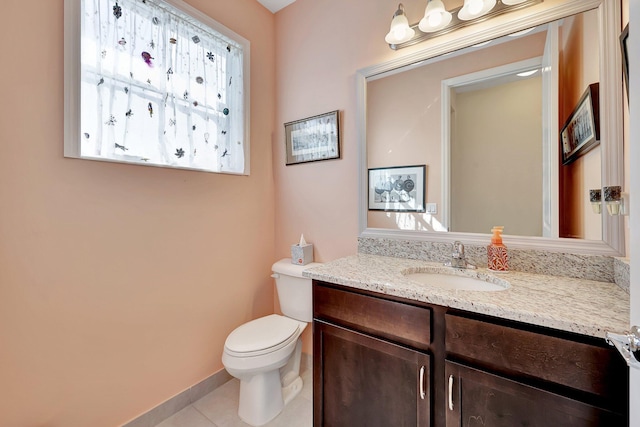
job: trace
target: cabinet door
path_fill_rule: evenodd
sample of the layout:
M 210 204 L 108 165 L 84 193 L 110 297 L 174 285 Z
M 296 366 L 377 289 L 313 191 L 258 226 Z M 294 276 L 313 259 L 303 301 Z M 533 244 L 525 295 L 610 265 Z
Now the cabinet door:
M 370 427 L 401 427 L 430 426 L 430 356 L 425 354 L 353 331 L 314 320 L 314 426 L 341 427 L 365 426 Z
M 446 360 L 445 365 L 447 396 L 446 427 L 466 426 L 464 427 L 480 426 L 507 427 L 523 426 L 536 427 L 563 426 L 561 427 L 620 426 L 627 424 L 620 415 L 571 399 L 475 369 Z

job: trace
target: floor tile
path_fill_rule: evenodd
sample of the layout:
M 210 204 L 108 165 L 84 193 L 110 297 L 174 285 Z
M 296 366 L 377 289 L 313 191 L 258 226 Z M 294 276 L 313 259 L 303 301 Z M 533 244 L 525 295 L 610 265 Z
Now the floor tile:
M 236 378 L 232 380 L 192 404 L 192 406 L 204 415 L 218 427 L 245 427 L 249 425 L 241 421 L 237 413 L 239 393 L 239 382 Z
M 265 427 L 312 427 L 312 417 L 313 412 L 312 403 L 308 400 L 298 396 L 286 406 L 282 412 L 273 420 L 266 424 Z
M 237 414 L 240 382 L 235 378 L 227 382 L 176 414 L 154 427 L 251 427 L 242 421 Z M 309 370 L 301 374 L 304 383 L 303 388 L 299 395 L 290 402 L 276 418 L 265 425 L 265 427 L 312 427 L 313 410 L 312 405 L 312 372 Z
M 312 402 L 313 400 L 313 378 L 312 371 L 310 370 L 300 374 L 303 381 L 303 388 L 299 396 L 308 400 Z
M 187 407 L 168 418 L 155 427 L 215 427 L 217 426 L 206 417 L 192 406 L 187 406 Z

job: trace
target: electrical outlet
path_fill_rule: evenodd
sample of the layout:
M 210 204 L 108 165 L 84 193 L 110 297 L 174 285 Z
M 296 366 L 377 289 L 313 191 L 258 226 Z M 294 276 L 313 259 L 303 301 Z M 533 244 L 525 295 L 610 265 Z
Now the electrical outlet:
M 426 213 L 434 215 L 435 214 L 437 214 L 437 204 L 435 203 L 427 203 L 426 206 Z

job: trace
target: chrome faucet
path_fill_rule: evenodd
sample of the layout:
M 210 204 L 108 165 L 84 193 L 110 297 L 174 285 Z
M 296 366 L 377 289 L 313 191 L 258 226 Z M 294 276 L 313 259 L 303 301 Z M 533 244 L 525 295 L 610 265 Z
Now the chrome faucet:
M 445 266 L 456 268 L 465 269 L 474 269 L 477 267 L 467 262 L 465 255 L 464 245 L 459 241 L 455 241 L 453 244 L 453 251 L 451 256 L 451 260 L 444 263 Z

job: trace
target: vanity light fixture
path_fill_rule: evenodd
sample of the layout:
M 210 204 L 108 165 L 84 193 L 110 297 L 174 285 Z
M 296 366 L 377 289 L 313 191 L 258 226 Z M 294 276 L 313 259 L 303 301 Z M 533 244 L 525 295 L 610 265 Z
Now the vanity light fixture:
M 608 213 L 613 216 L 618 215 L 628 215 L 627 205 L 626 200 L 628 198 L 628 194 L 621 192 L 621 186 L 610 186 L 603 188 L 604 192 L 604 198 Z
M 446 27 L 452 21 L 452 14 L 446 10 L 441 0 L 428 0 L 424 17 L 420 20 L 419 25 L 420 32 L 428 33 L 438 31 Z
M 404 7 L 401 2 L 393 16 L 393 17 L 389 31 L 385 38 L 386 42 L 391 45 L 395 45 L 405 43 L 415 36 L 415 30 L 411 28 L 408 23 L 408 20 L 404 12 Z
M 429 39 L 505 13 L 541 3 L 545 0 L 464 0 L 463 6 L 447 12 L 443 0 L 427 0 L 424 17 L 417 23 L 410 26 L 403 4 L 399 4 L 397 9 L 393 16 L 390 29 L 385 38 L 391 49 L 396 50 L 413 45 Z
M 464 21 L 468 21 L 479 18 L 489 13 L 496 5 L 496 0 L 465 0 L 462 8 L 458 12 L 458 18 Z

